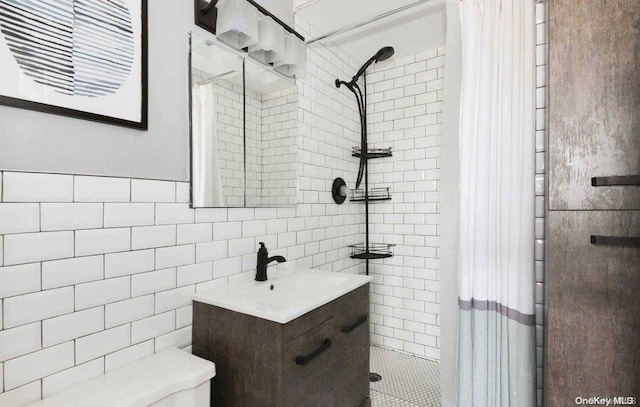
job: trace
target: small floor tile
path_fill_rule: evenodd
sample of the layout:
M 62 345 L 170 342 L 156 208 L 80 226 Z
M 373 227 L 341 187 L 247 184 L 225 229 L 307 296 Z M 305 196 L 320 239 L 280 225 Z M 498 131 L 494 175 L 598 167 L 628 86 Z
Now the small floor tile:
M 372 402 L 374 407 L 437 407 L 441 406 L 439 363 L 377 346 L 371 346 L 371 371 L 382 375 L 382 380 L 370 384 Z
M 401 399 L 386 395 L 382 393 L 372 390 L 371 393 L 372 407 L 421 407 L 417 405 Z

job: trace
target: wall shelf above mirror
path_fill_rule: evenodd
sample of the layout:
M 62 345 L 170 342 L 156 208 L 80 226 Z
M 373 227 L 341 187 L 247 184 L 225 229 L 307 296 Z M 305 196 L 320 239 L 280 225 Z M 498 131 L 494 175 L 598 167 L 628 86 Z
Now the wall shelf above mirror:
M 297 87 L 294 81 L 277 72 L 272 68 L 249 59 L 244 55 L 219 42 L 215 37 L 193 33 L 190 38 L 191 150 L 191 207 L 272 207 L 293 206 L 297 205 L 297 148 L 298 144 L 297 123 Z

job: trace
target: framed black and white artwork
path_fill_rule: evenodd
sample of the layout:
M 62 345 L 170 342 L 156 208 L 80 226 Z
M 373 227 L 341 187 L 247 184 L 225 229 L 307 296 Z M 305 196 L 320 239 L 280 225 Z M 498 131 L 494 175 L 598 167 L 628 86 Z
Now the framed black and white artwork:
M 0 0 L 0 104 L 147 130 L 147 0 Z

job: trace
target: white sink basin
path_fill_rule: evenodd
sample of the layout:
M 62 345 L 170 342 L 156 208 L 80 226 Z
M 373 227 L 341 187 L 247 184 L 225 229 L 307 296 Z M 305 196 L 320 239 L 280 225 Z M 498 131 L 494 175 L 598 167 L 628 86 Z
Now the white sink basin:
M 255 281 L 232 283 L 206 291 L 197 293 L 192 296 L 192 300 L 284 324 L 333 300 L 371 281 L 371 276 L 338 273 L 307 269 L 295 268 L 283 276 L 270 278 L 264 282 Z

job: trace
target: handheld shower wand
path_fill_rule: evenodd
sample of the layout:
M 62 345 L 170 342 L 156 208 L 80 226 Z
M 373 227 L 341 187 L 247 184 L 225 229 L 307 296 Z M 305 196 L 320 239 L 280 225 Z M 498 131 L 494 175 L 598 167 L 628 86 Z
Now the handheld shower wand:
M 389 46 L 382 48 L 363 65 L 352 79 L 352 82 L 356 82 L 360 77 L 372 63 L 382 62 L 393 56 L 394 52 L 394 48 Z
M 382 48 L 361 67 L 353 78 L 348 82 L 342 80 L 336 79 L 335 84 L 338 89 L 343 85 L 353 93 L 356 97 L 360 117 L 361 127 L 361 139 L 360 160 L 359 169 L 356 182 L 356 189 L 358 189 L 361 183 L 364 173 L 364 169 L 367 158 L 367 141 L 366 118 L 366 107 L 363 93 L 357 83 L 357 82 L 371 64 L 386 60 L 394 54 L 394 48 L 389 46 Z

